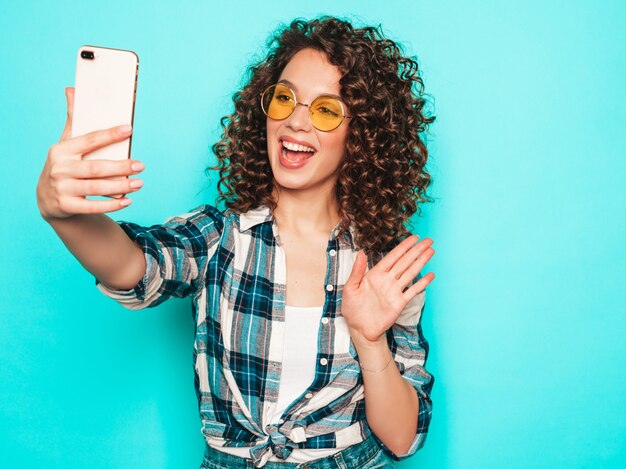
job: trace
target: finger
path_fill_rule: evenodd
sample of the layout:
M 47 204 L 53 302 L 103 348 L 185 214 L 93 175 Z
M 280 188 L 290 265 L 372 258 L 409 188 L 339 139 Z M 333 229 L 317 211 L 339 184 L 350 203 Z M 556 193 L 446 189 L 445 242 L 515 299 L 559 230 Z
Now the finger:
M 122 161 L 106 160 L 72 160 L 64 162 L 63 171 L 68 177 L 79 179 L 99 179 L 120 176 L 129 176 L 134 175 L 140 172 L 144 169 L 144 164 L 137 160 L 126 160 Z
M 407 290 L 403 292 L 403 296 L 409 301 L 418 294 L 425 290 L 428 285 L 434 280 L 435 276 L 434 272 L 430 272 L 424 276 L 414 284 L 407 289 Z
M 356 257 L 352 270 L 349 276 L 344 285 L 348 285 L 348 286 L 353 284 L 357 286 L 360 284 L 366 271 L 367 263 L 367 257 L 363 251 L 359 250 Z
M 74 91 L 75 91 L 73 87 L 66 87 L 65 90 L 67 106 L 67 116 L 65 125 L 60 141 L 65 141 L 71 138 L 71 131 L 73 115 L 74 99 Z
M 398 281 L 403 289 L 409 285 L 412 281 L 419 273 L 423 268 L 427 262 L 431 259 L 435 252 L 433 248 L 426 248 L 420 255 L 403 274 L 399 277 Z
M 392 267 L 404 253 L 408 250 L 418 241 L 419 237 L 415 235 L 411 235 L 402 241 L 385 256 L 378 262 L 377 267 L 381 268 L 384 271 L 389 271 Z
M 390 273 L 396 278 L 400 278 L 402 275 L 414 262 L 425 250 L 433 244 L 433 240 L 430 238 L 425 238 L 416 244 L 399 259 L 390 270 Z
M 121 194 L 125 194 L 137 191 L 143 186 L 143 181 L 135 178 L 131 179 L 125 179 L 119 180 L 95 179 L 72 180 L 65 193 L 72 196 L 107 196 Z
M 63 209 L 66 213 L 77 214 L 99 214 L 117 211 L 131 204 L 133 200 L 123 197 L 123 198 L 107 200 L 91 200 L 78 197 L 69 197 L 64 200 Z
M 79 155 L 84 155 L 98 149 L 116 142 L 122 141 L 130 137 L 132 130 L 131 125 L 123 125 L 107 129 L 101 130 L 88 133 L 81 136 L 75 137 L 68 140 L 63 143 L 64 149 L 67 153 Z

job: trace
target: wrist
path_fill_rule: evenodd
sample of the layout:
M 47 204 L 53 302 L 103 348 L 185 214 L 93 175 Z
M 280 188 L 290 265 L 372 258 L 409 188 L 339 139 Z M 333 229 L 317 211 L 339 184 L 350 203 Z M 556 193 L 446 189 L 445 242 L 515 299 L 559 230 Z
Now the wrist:
M 358 349 L 374 350 L 387 348 L 386 332 L 384 333 L 377 338 L 373 339 L 365 337 L 361 332 L 354 330 L 350 329 L 349 331 L 351 339 L 358 351 Z
M 360 358 L 367 359 L 373 358 L 374 360 L 379 361 L 376 357 L 381 357 L 386 358 L 390 352 L 386 337 L 386 334 L 381 335 L 380 337 L 374 340 L 367 339 L 360 333 L 356 331 L 350 331 L 351 340 Z
M 381 372 L 388 368 L 393 356 L 384 336 L 383 336 L 382 340 L 374 343 L 362 343 L 353 341 L 358 358 L 358 361 L 363 371 L 372 372 Z

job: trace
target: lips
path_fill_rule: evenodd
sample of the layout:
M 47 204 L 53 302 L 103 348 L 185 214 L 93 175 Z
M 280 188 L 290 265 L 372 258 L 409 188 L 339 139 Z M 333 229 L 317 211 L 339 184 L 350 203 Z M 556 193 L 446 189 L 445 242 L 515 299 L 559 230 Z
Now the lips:
M 278 154 L 280 164 L 287 169 L 298 169 L 302 167 L 317 153 L 317 149 L 312 145 L 307 142 L 285 135 L 279 138 Z

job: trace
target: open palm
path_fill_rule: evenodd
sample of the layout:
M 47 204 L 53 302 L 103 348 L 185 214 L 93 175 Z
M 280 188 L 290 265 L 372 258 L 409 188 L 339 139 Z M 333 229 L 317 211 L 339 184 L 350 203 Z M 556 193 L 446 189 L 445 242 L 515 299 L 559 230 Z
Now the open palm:
M 435 276 L 431 271 L 412 285 L 411 283 L 434 254 L 434 250 L 430 247 L 434 241 L 428 237 L 419 242 L 417 236 L 412 235 L 405 239 L 393 249 L 371 269 L 366 272 L 367 258 L 363 251 L 359 251 L 351 273 L 343 288 L 342 303 L 342 314 L 348 326 L 353 340 L 368 342 L 377 342 L 394 323 L 406 305 L 413 297 L 422 292 Z

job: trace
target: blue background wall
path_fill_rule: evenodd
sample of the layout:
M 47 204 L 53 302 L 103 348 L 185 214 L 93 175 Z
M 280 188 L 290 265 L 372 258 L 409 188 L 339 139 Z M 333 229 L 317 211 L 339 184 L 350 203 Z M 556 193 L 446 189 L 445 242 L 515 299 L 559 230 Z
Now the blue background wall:
M 214 199 L 217 177 L 207 180 L 202 170 L 210 161 L 208 147 L 218 138 L 218 118 L 230 111 L 230 96 L 239 86 L 245 68 L 261 50 L 267 35 L 282 22 L 323 13 L 354 16 L 366 23 L 381 24 L 388 36 L 405 43 L 407 53 L 418 56 L 438 119 L 431 132 L 432 196 L 437 199 L 417 222 L 416 233 L 434 238 L 437 253 L 431 264 L 438 277 L 430 288 L 423 328 L 432 348 L 427 368 L 436 375 L 433 419 L 426 447 L 400 468 L 626 468 L 626 340 L 624 185 L 626 146 L 626 7 L 624 2 L 511 2 L 317 1 L 313 7 L 301 2 L 236 2 L 223 6 L 201 1 L 6 2 L 0 15 L 0 151 L 3 167 L 0 193 L 2 262 L 0 272 L 0 449 L 3 468 L 198 468 L 203 446 L 193 387 L 192 351 L 193 325 L 187 301 L 172 302 L 154 310 L 128 312 L 96 291 L 93 278 L 70 255 L 38 213 L 34 190 L 49 147 L 58 139 L 65 119 L 64 86 L 73 85 L 76 49 L 85 43 L 137 50 L 141 60 L 133 155 L 146 163 L 145 186 L 134 198 L 133 206 L 113 216 L 150 225 Z

